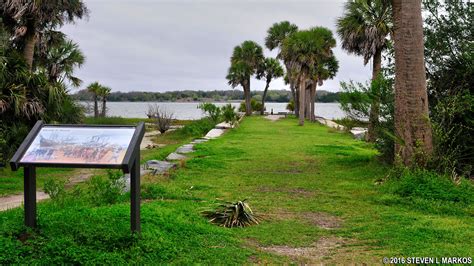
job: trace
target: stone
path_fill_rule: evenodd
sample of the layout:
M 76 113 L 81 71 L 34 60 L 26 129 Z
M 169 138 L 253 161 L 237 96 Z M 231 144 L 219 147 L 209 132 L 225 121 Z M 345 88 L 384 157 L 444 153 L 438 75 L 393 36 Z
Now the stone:
M 350 131 L 354 138 L 360 140 L 364 140 L 367 132 L 367 129 L 365 128 L 354 128 L 351 130 Z
M 130 174 L 128 173 L 122 177 L 125 187 L 124 185 L 123 193 L 129 192 L 130 190 Z M 143 175 L 153 172 L 151 170 L 145 169 L 142 167 L 141 166 L 140 172 L 140 176 L 144 176 Z
M 222 122 L 218 124 L 214 127 L 217 129 L 230 129 L 234 127 L 229 123 L 223 122 Z
M 178 148 L 175 152 L 180 154 L 184 154 L 194 152 L 194 145 L 192 144 L 187 144 L 185 145 L 184 145 Z
M 207 135 L 203 138 L 209 139 L 213 139 L 218 137 L 222 135 L 223 133 L 224 135 L 225 130 L 221 129 L 217 129 L 215 128 L 211 130 L 206 134 Z
M 191 144 L 196 144 L 203 143 L 209 141 L 209 139 L 196 139 L 192 141 Z
M 186 159 L 186 156 L 176 153 L 171 153 L 167 156 L 166 160 L 170 161 L 177 160 L 182 160 Z
M 166 161 L 152 160 L 148 160 L 144 166 L 145 169 L 151 170 L 152 174 L 160 174 L 164 173 L 170 169 L 176 166 L 176 164 Z

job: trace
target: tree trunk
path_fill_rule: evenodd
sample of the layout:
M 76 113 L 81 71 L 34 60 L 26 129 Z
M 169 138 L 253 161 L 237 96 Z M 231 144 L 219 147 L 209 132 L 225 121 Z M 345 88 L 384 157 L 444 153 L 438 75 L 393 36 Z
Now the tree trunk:
M 299 74 L 301 75 L 299 83 L 299 125 L 302 126 L 304 125 L 305 118 L 304 114 L 305 110 L 305 98 L 306 82 L 306 78 L 304 74 Z
M 271 82 L 271 79 L 268 79 L 267 77 L 266 84 L 263 94 L 262 99 L 262 106 L 261 115 L 264 115 L 265 105 L 265 101 L 266 97 L 270 82 Z
M 99 117 L 98 103 L 98 99 L 97 94 L 94 94 L 93 98 L 94 102 L 94 117 L 97 118 Z
M 297 113 L 296 110 L 296 100 L 297 102 L 296 98 L 297 100 L 296 90 L 294 85 L 293 82 L 290 81 L 290 87 L 292 98 L 294 104 L 294 108 L 295 114 Z
M 27 30 L 25 34 L 25 41 L 23 49 L 23 56 L 27 64 L 30 71 L 32 71 L 33 60 L 35 47 L 36 43 L 36 35 L 34 30 L 33 23 L 28 23 Z
M 313 83 L 311 87 L 310 95 L 311 99 L 310 115 L 310 119 L 313 123 L 315 120 L 315 107 L 316 95 L 317 81 L 315 80 L 313 80 Z
M 299 111 L 300 103 L 299 105 L 300 99 L 300 87 L 299 89 L 300 82 L 296 82 L 296 84 L 294 84 L 295 90 L 295 96 L 294 101 L 295 115 L 297 116 L 299 115 Z
M 369 118 L 368 135 L 368 141 L 371 142 L 375 142 L 376 138 L 377 138 L 376 129 L 379 121 L 380 99 L 378 92 L 377 95 L 371 95 L 373 96 L 370 110 Z M 374 81 L 378 76 L 381 70 L 381 49 L 377 49 L 374 55 L 373 60 L 373 66 L 372 81 Z
M 308 82 L 306 82 L 307 85 L 305 89 L 305 119 L 307 119 L 309 120 L 311 116 L 310 114 L 311 110 L 311 84 Z M 309 83 L 309 87 L 308 85 Z
M 250 88 L 250 80 L 247 80 L 243 87 L 244 87 L 244 91 L 246 111 L 245 111 L 247 116 L 250 116 L 252 112 L 251 105 Z
M 103 96 L 102 101 L 102 111 L 101 115 L 102 117 L 106 117 L 106 96 Z
M 403 143 L 397 141 L 395 145 L 395 155 L 399 155 L 403 162 L 407 166 L 411 166 L 417 163 L 415 156 L 421 153 L 427 156 L 431 154 L 433 149 L 432 142 L 432 134 L 429 120 L 428 107 L 426 84 L 426 76 L 424 64 L 424 49 L 422 16 L 421 15 L 421 0 L 392 0 L 394 23 L 395 72 L 395 133 L 397 137 L 401 139 Z

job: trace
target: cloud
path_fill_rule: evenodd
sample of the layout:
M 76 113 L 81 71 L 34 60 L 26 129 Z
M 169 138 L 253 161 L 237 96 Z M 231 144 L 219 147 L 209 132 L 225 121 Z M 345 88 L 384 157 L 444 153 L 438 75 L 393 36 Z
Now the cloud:
M 79 44 L 86 56 L 86 62 L 81 69 L 77 70 L 77 75 L 85 81 L 85 85 L 94 81 L 98 81 L 111 87 L 116 91 L 142 90 L 147 91 L 161 91 L 191 89 L 198 90 L 231 89 L 225 78 L 229 64 L 229 60 L 233 47 L 245 40 L 253 40 L 263 45 L 267 29 L 274 23 L 287 19 L 302 29 L 314 26 L 325 26 L 334 31 L 336 18 L 342 14 L 343 1 L 298 1 L 294 0 L 278 1 L 257 0 L 251 1 L 210 0 L 140 1 L 86 0 L 85 2 L 91 12 L 88 20 L 79 21 L 75 24 L 63 26 L 63 31 Z M 321 89 L 337 91 L 341 80 L 366 81 L 370 76 L 370 67 L 363 67 L 362 58 L 349 55 L 338 47 L 334 51 L 340 63 L 340 69 L 335 79 L 327 81 Z M 252 89 L 260 90 L 265 86 L 262 81 L 252 80 Z M 287 88 L 281 79 L 272 83 L 271 87 L 275 89 Z M 266 56 L 275 56 L 277 52 L 265 50 Z

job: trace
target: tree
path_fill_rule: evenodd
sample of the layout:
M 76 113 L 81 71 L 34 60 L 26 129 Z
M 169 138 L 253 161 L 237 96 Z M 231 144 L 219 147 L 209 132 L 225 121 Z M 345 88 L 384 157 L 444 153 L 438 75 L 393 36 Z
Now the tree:
M 63 39 L 59 44 L 55 45 L 49 49 L 44 58 L 40 59 L 42 65 L 47 71 L 49 78 L 49 82 L 57 82 L 62 83 L 67 80 L 72 86 L 77 87 L 81 86 L 82 80 L 74 75 L 75 68 L 80 68 L 85 61 L 85 57 L 79 48 L 78 45 L 70 40 Z
M 82 0 L 51 0 L 43 1 L 21 0 L 4 0 L 0 2 L 0 13 L 3 18 L 6 25 L 14 35 L 14 37 L 19 43 L 18 45 L 21 49 L 24 57 L 31 71 L 33 64 L 33 59 L 35 52 L 35 48 L 38 39 L 44 32 L 74 21 L 77 18 L 81 19 L 83 16 L 87 15 L 88 11 Z
M 387 37 L 391 33 L 392 29 L 391 6 L 389 2 L 384 0 L 357 0 L 353 1 L 348 1 L 345 5 L 345 12 L 343 16 L 337 20 L 337 31 L 342 41 L 342 48 L 351 53 L 364 57 L 364 66 L 372 59 L 372 80 L 375 80 L 381 71 L 382 63 L 382 51 L 386 48 L 388 41 Z M 378 122 L 380 105 L 378 98 L 374 98 L 371 105 L 369 117 L 368 140 L 372 142 L 376 140 L 375 127 Z
M 394 24 L 395 73 L 395 114 L 394 118 L 395 128 L 395 134 L 400 141 L 396 142 L 395 147 L 395 153 L 400 156 L 403 163 L 408 166 L 416 164 L 415 156 L 421 154 L 428 157 L 432 152 L 433 148 L 432 143 L 432 135 L 428 111 L 428 104 L 424 58 L 423 23 L 421 13 L 421 0 L 392 0 Z
M 99 117 L 98 98 L 99 94 L 100 94 L 101 86 L 98 82 L 93 82 L 87 87 L 87 91 L 92 94 L 93 99 L 94 103 L 94 117 L 97 118 Z
M 285 81 L 289 84 L 293 99 L 294 103 L 296 103 L 295 108 L 295 113 L 298 113 L 298 95 L 296 87 L 296 80 L 290 78 L 290 76 L 295 76 L 290 74 L 293 66 L 290 62 L 284 60 L 281 55 L 281 52 L 283 41 L 287 38 L 292 34 L 298 31 L 297 25 L 293 24 L 288 21 L 283 21 L 278 23 L 274 23 L 267 31 L 267 35 L 265 39 L 265 46 L 271 51 L 279 47 L 279 52 L 276 59 L 282 59 L 284 63 L 286 70 L 287 75 Z
M 251 97 L 250 92 L 250 77 L 256 74 L 261 67 L 264 60 L 263 49 L 256 43 L 252 41 L 245 41 L 240 45 L 235 47 L 231 59 L 231 66 L 229 69 L 228 74 L 226 78 L 229 80 L 229 84 L 233 87 L 240 85 L 243 87 L 246 104 L 246 115 L 251 115 L 251 110 L 250 101 Z
M 327 57 L 325 54 L 318 62 L 316 66 L 312 70 L 310 76 L 311 84 L 309 96 L 310 96 L 309 113 L 309 118 L 311 121 L 315 121 L 315 111 L 316 91 L 317 85 L 322 86 L 325 80 L 334 78 L 337 72 L 339 67 L 338 62 L 334 55 Z
M 280 64 L 278 60 L 273 58 L 265 58 L 262 68 L 262 69 L 259 74 L 258 72 L 257 78 L 261 79 L 265 79 L 266 84 L 265 87 L 262 98 L 262 107 L 261 112 L 262 116 L 264 114 L 265 106 L 265 101 L 270 83 L 273 79 L 281 77 L 284 75 L 284 71 Z
M 102 101 L 102 110 L 100 114 L 101 117 L 106 117 L 106 106 L 107 98 L 111 91 L 111 88 L 104 86 L 100 86 L 100 88 L 98 92 L 98 96 L 101 97 Z
M 305 112 L 305 106 L 306 82 L 311 78 L 311 74 L 316 66 L 321 63 L 322 58 L 332 56 L 332 48 L 336 47 L 336 42 L 330 30 L 323 27 L 316 27 L 309 30 L 299 31 L 290 35 L 290 36 L 283 41 L 281 56 L 284 60 L 293 66 L 290 79 L 295 78 L 299 85 L 299 124 L 304 126 Z

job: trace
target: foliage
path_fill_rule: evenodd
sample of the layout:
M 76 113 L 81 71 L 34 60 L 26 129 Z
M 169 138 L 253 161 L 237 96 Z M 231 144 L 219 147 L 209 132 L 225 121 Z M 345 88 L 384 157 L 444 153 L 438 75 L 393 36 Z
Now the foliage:
M 364 57 L 364 64 L 367 64 L 372 57 L 377 53 L 377 50 L 381 51 L 386 48 L 387 38 L 392 31 L 393 26 L 391 14 L 391 3 L 384 0 L 357 0 L 345 2 L 344 15 L 337 20 L 337 31 L 342 41 L 342 48 L 351 53 Z
M 218 206 L 216 210 L 203 211 L 202 214 L 209 219 L 210 222 L 221 226 L 230 228 L 235 227 L 244 227 L 252 225 L 259 224 L 259 219 L 253 212 L 247 203 L 243 200 L 244 201 L 238 201 L 234 203 L 230 202 L 225 203 Z
M 214 104 L 210 103 L 202 103 L 198 105 L 198 108 L 202 110 L 206 115 L 208 117 L 214 122 L 216 123 L 220 122 L 222 111 L 219 107 Z
M 424 7 L 427 14 L 425 18 L 425 56 L 427 65 L 428 89 L 431 122 L 432 122 L 435 151 L 432 167 L 440 172 L 450 174 L 454 173 L 465 176 L 472 176 L 474 172 L 473 164 L 474 158 L 474 139 L 467 137 L 474 135 L 474 97 L 472 88 L 474 87 L 474 70 L 473 35 L 472 19 L 474 12 L 472 4 L 461 1 L 446 3 L 435 1 L 424 1 Z
M 287 110 L 293 112 L 295 111 L 295 107 L 294 100 L 290 100 L 287 105 L 286 108 Z
M 177 130 L 177 133 L 185 136 L 192 137 L 201 137 L 215 127 L 216 123 L 210 119 L 208 118 L 201 118 L 203 119 L 192 121 L 192 122 Z
M 393 80 L 384 76 L 383 74 L 379 74 L 379 76 L 369 84 L 357 83 L 350 81 L 349 83 L 341 82 L 342 93 L 340 93 L 339 100 L 342 109 L 348 117 L 356 121 L 356 123 L 363 123 L 367 121 L 370 113 L 370 107 L 375 97 L 379 100 L 380 106 L 379 120 L 375 126 L 375 130 L 378 137 L 375 143 L 376 147 L 381 153 L 382 159 L 389 162 L 393 162 L 394 146 L 394 126 L 393 122 L 394 108 L 394 103 Z
M 262 111 L 263 106 L 262 103 L 253 98 L 251 100 L 251 111 L 254 112 L 258 112 Z M 246 104 L 244 100 L 242 103 L 241 101 L 239 108 L 239 112 L 245 112 L 246 108 Z
M 238 119 L 238 116 L 235 110 L 235 107 L 230 104 L 227 104 L 221 107 L 222 116 L 224 120 L 227 123 L 229 123 L 234 126 Z
M 62 180 L 58 181 L 53 179 L 48 179 L 44 184 L 44 189 L 43 187 L 44 192 L 48 194 L 49 196 L 53 201 L 61 204 L 63 201 L 66 195 L 65 185 L 66 181 Z
M 153 105 L 149 105 L 148 108 L 147 116 L 153 120 L 156 127 L 161 134 L 163 134 L 170 129 L 174 117 L 173 113 L 160 109 L 159 105 L 155 104 Z
M 125 180 L 121 171 L 117 170 L 112 170 L 108 169 L 106 179 L 102 176 L 93 176 L 87 181 L 87 185 L 88 185 L 84 191 L 84 193 L 91 204 L 98 206 L 106 204 L 112 204 L 118 202 L 123 194 L 125 187 Z

